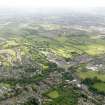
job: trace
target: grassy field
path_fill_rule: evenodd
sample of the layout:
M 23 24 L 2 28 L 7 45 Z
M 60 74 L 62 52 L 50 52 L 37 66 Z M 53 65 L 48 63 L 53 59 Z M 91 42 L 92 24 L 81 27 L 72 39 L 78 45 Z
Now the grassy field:
M 51 92 L 47 94 L 47 96 L 53 99 L 54 98 L 58 98 L 59 96 L 59 95 L 58 91 L 54 90 L 55 91 L 51 91 Z
M 96 89 L 100 92 L 105 92 L 105 83 L 95 83 L 92 87 Z
M 96 77 L 101 80 L 104 81 L 105 81 L 105 74 L 100 73 L 96 71 L 87 71 L 83 72 L 81 71 L 77 71 L 76 73 L 81 79 L 92 78 Z
M 55 89 L 45 94 L 45 96 L 50 97 L 48 98 L 52 99 L 45 104 L 43 105 L 76 105 L 77 103 L 78 98 L 79 94 L 75 92 L 76 91 L 71 88 L 65 88 L 63 87 L 61 88 L 62 87 Z

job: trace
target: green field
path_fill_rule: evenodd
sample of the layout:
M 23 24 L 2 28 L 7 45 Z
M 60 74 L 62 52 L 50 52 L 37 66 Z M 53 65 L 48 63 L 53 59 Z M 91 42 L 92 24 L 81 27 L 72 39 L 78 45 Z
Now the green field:
M 96 89 L 100 92 L 105 92 L 105 83 L 95 83 L 92 87 Z
M 59 93 L 55 90 L 56 91 L 52 91 L 46 95 L 48 95 L 48 97 L 53 98 L 58 98 L 59 97 Z
M 43 105 L 77 105 L 77 102 L 79 95 L 75 90 L 72 89 L 74 88 L 70 88 L 66 87 L 68 88 L 61 87 L 56 89 L 49 91 L 51 92 L 46 93 L 45 96 L 49 97 L 51 100 L 47 102 L 45 102 L 47 103 Z
M 105 81 L 105 74 L 100 73 L 96 71 L 87 71 L 81 72 L 83 71 L 77 71 L 76 73 L 81 79 L 92 78 L 96 77 L 102 81 Z

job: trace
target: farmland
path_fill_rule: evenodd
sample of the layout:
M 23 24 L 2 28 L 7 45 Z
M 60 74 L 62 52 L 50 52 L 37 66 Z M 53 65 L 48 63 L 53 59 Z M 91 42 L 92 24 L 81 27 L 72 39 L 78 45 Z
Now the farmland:
M 22 14 L 18 16 L 18 13 L 13 15 L 8 14 L 8 16 L 1 14 L 5 17 L 0 16 L 0 105 L 101 105 L 99 104 L 105 105 L 105 95 L 100 93 L 104 93 L 105 77 L 105 36 L 103 31 L 104 27 L 103 25 L 104 21 L 100 15 L 101 19 L 89 14 L 87 16 L 88 18 L 84 17 L 84 14 L 79 14 L 74 12 L 74 15 L 70 15 L 73 13 L 63 14 L 52 14 L 41 15 L 32 13 L 28 14 Z M 96 23 L 93 22 L 92 19 L 95 20 Z M 101 28 L 101 32 L 97 27 Z M 100 97 L 99 99 L 96 97 Z

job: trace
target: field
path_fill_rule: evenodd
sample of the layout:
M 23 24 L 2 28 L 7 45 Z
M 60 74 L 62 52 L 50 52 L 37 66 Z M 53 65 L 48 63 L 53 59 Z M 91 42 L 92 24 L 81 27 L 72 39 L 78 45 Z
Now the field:
M 96 71 L 87 71 L 81 72 L 83 71 L 77 71 L 76 74 L 82 79 L 91 78 L 91 79 L 95 77 L 97 77 L 99 80 L 104 81 L 105 81 L 105 74 L 103 72 L 103 74 Z
M 81 85 L 83 80 L 89 78 L 90 80 L 89 82 L 96 77 L 102 82 L 95 83 L 91 85 L 95 90 L 95 88 L 100 91 L 104 91 L 105 86 L 104 81 L 105 83 L 104 63 L 105 65 L 105 37 L 101 37 L 99 36 L 105 32 L 95 31 L 91 26 L 97 27 L 98 25 L 92 23 L 91 19 L 86 18 L 86 25 L 82 22 L 85 20 L 84 15 L 79 17 L 79 15 L 74 15 L 75 18 L 72 18 L 72 15 L 69 16 L 65 14 L 58 16 L 52 15 L 54 16 L 32 15 L 33 16 L 24 15 L 24 12 L 23 16 L 19 16 L 19 15 L 7 17 L 3 15 L 5 17 L 0 17 L 1 21 L 0 22 L 0 105 L 12 105 L 17 105 L 18 102 L 20 102 L 19 105 L 37 105 L 42 100 L 45 105 L 85 105 L 85 103 L 81 103 L 86 100 L 89 101 L 89 105 L 95 105 L 90 103 L 94 100 L 89 100 L 87 96 L 85 97 L 82 93 L 87 92 L 84 90 L 81 91 L 81 89 L 77 87 L 79 86 L 77 82 Z M 98 69 L 99 72 L 85 69 L 88 64 L 91 66 L 102 65 L 102 68 Z M 79 98 L 82 100 L 80 104 L 77 103 Z M 93 60 L 87 61 L 88 58 Z M 101 23 L 99 21 L 99 25 L 103 25 Z M 82 21 L 81 17 L 84 17 Z M 75 78 L 78 76 L 80 78 Z M 76 77 L 74 73 L 76 73 Z M 79 97 L 81 93 L 82 95 Z M 80 68 L 75 67 L 81 67 Z M 88 27 L 87 25 L 88 22 Z M 94 96 L 89 96 L 92 97 Z
M 47 94 L 48 96 L 49 97 L 55 99 L 53 98 L 58 98 L 59 97 L 59 93 L 57 91 L 53 91 Z
M 105 83 L 95 83 L 92 87 L 96 89 L 100 92 L 104 92 L 105 94 Z
M 53 100 L 51 101 L 50 101 L 43 105 L 76 105 L 77 103 L 77 98 L 79 95 L 79 93 L 75 93 L 77 92 L 71 88 L 67 88 L 61 87 L 63 88 L 60 87 L 56 89 L 45 94 L 45 95 L 51 99 Z

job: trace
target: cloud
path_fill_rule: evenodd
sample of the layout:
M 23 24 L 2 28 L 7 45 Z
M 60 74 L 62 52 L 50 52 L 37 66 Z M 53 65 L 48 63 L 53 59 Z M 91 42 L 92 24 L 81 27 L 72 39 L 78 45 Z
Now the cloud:
M 12 7 L 16 8 L 14 7 L 20 8 L 24 8 L 28 7 L 27 8 L 31 7 L 35 8 L 42 7 L 47 7 L 45 8 L 50 7 L 56 7 L 60 8 L 61 7 L 76 8 L 91 7 L 102 7 L 104 6 L 105 8 L 105 0 L 0 0 L 0 7 Z

